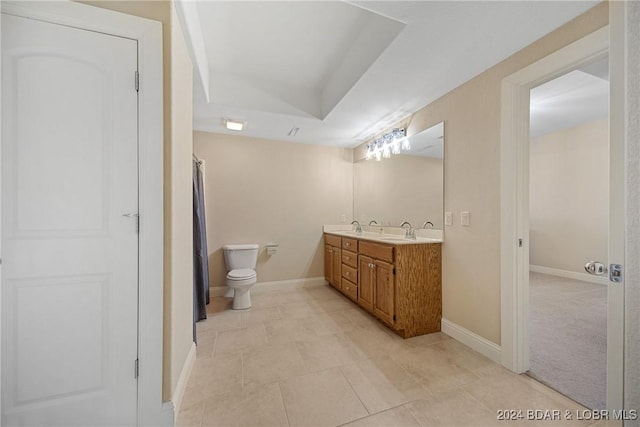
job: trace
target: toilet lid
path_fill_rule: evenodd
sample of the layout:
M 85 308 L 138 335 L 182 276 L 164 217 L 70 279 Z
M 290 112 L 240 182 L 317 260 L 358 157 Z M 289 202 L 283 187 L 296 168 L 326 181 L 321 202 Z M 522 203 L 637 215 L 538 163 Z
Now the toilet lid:
M 227 276 L 228 279 L 237 280 L 241 280 L 250 278 L 255 277 L 256 273 L 253 269 L 237 269 L 229 272 Z

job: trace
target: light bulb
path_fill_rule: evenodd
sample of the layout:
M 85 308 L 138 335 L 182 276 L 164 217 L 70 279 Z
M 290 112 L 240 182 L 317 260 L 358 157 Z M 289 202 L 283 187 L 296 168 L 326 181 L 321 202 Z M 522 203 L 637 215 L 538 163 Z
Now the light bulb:
M 405 137 L 401 142 L 401 145 L 402 149 L 406 151 L 411 149 L 411 146 L 409 138 Z

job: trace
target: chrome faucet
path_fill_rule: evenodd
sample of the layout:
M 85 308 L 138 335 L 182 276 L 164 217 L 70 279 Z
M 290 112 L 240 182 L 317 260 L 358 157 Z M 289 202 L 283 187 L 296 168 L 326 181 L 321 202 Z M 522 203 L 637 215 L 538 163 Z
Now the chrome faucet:
M 351 225 L 354 225 L 355 223 L 356 227 L 355 232 L 358 233 L 362 233 L 362 229 L 361 226 L 357 220 L 353 220 L 355 221 L 352 221 Z
M 368 225 L 370 226 L 374 224 L 376 225 L 380 225 L 376 222 L 378 221 L 372 220 L 371 220 Z
M 400 225 L 400 227 L 404 228 L 405 225 L 408 225 L 409 227 L 406 231 L 405 238 L 412 239 L 416 240 L 416 236 L 415 231 L 411 225 L 407 220 Z
M 431 228 L 435 227 L 434 226 L 433 222 L 427 221 L 423 224 L 422 228 L 427 228 L 427 225 L 431 225 Z

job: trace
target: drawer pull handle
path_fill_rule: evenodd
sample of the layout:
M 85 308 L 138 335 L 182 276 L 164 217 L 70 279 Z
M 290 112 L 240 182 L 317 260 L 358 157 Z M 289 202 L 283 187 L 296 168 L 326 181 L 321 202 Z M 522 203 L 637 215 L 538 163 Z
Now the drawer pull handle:
M 347 256 L 345 256 L 345 260 L 349 261 L 347 260 L 351 259 Z
M 348 272 L 346 272 L 345 275 L 348 276 L 351 274 Z
M 348 243 L 345 243 L 345 246 L 350 246 L 350 243 L 346 242 Z

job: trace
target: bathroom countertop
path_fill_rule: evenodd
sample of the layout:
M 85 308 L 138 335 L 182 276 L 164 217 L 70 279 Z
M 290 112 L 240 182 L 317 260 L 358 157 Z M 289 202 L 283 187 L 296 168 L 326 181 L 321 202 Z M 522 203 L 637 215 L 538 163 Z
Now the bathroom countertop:
M 411 239 L 405 238 L 403 234 L 388 232 L 383 233 L 377 232 L 364 231 L 360 233 L 357 233 L 351 229 L 335 229 L 330 226 L 325 226 L 323 232 L 343 237 L 348 237 L 371 241 L 379 243 L 398 245 L 417 244 L 425 244 L 442 243 L 442 239 L 422 237 L 416 237 L 416 239 Z

